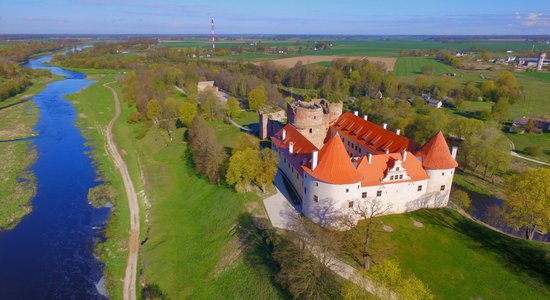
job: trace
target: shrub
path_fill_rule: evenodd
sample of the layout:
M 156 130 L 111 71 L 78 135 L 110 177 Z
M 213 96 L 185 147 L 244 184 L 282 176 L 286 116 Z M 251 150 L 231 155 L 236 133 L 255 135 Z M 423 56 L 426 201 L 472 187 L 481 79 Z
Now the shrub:
M 541 147 L 539 146 L 529 146 L 525 148 L 524 151 L 531 156 L 536 156 L 541 155 L 543 151 Z

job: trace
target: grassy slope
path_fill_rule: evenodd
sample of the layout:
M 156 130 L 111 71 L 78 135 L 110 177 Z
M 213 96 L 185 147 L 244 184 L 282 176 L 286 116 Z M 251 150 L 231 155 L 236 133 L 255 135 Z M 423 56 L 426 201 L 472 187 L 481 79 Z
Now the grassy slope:
M 440 75 L 444 73 L 458 73 L 457 69 L 450 66 L 442 63 L 432 58 L 420 57 L 400 57 L 397 61 L 395 68 L 393 72 L 396 76 L 404 76 L 421 75 L 422 67 L 425 66 L 434 66 L 434 75 Z
M 393 233 L 380 233 L 372 246 L 385 252 L 384 256 L 397 258 L 405 272 L 412 272 L 428 285 L 438 299 L 547 299 L 550 295 L 550 246 L 513 238 L 497 233 L 468 220 L 452 210 L 441 209 L 439 210 L 423 210 L 401 215 L 382 216 L 383 223 L 395 228 Z M 411 217 L 423 223 L 423 228 L 414 227 L 410 218 Z
M 127 124 L 125 120 L 132 109 L 123 104 L 123 114 L 114 129 L 115 139 L 127 163 L 137 191 L 145 190 L 152 207 L 150 213 L 151 225 L 147 241 L 141 250 L 142 273 L 146 282 L 156 283 L 174 299 L 190 297 L 205 299 L 229 297 L 234 298 L 280 298 L 280 294 L 268 279 L 267 269 L 261 266 L 253 266 L 239 258 L 225 271 L 216 267 L 221 259 L 228 254 L 228 250 L 234 238 L 230 229 L 244 209 L 245 203 L 259 200 L 254 194 L 240 195 L 225 187 L 214 186 L 197 177 L 184 158 L 186 143 L 182 141 L 183 129 L 176 130 L 174 142 L 170 142 L 164 133 L 152 128 L 141 141 L 134 138 L 143 126 Z M 125 245 L 128 226 L 128 214 L 125 202 L 120 202 L 116 216 L 109 229 L 109 235 L 104 256 L 111 282 L 110 291 L 113 299 L 120 299 L 120 285 L 118 279 L 122 276 L 126 257 Z M 93 127 L 96 122 L 103 124 L 109 119 L 113 100 L 108 90 L 99 84 L 114 79 L 113 75 L 104 76 L 96 75 L 98 82 L 74 97 L 77 109 L 87 116 L 79 120 L 87 127 Z M 95 128 L 90 128 L 89 133 L 104 174 L 122 193 L 122 184 L 102 148 L 102 139 Z M 235 128 L 227 125 L 222 131 L 236 136 L 239 131 Z M 140 182 L 140 167 L 142 168 L 145 187 Z M 142 239 L 148 236 L 143 223 Z M 244 114 L 243 119 L 250 118 L 250 114 Z M 228 138 L 226 145 L 232 144 Z M 142 206 L 142 215 L 146 210 Z

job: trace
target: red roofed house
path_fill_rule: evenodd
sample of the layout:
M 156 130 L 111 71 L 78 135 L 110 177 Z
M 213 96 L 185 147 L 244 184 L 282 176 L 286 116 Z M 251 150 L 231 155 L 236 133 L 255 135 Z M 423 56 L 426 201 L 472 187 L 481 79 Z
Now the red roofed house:
M 455 162 L 456 148 L 450 150 L 441 132 L 432 137 L 426 144 L 419 148 L 407 138 L 400 135 L 400 131 L 393 132 L 387 129 L 386 123 L 380 126 L 368 121 L 366 117 L 359 117 L 357 112 L 346 112 L 330 123 L 324 134 L 325 142 L 320 149 L 314 145 L 319 143 L 318 135 L 310 139 L 315 130 L 309 130 L 306 123 L 301 121 L 299 131 L 291 121 L 271 137 L 274 150 L 280 155 L 280 168 L 301 198 L 302 214 L 317 223 L 330 226 L 338 216 L 351 214 L 369 198 L 378 200 L 389 207 L 388 213 L 401 213 L 422 208 L 447 206 L 455 168 L 459 165 Z M 314 120 L 321 117 L 317 106 Z M 301 120 L 305 120 L 311 116 L 299 116 Z M 299 113 L 308 114 L 307 109 Z

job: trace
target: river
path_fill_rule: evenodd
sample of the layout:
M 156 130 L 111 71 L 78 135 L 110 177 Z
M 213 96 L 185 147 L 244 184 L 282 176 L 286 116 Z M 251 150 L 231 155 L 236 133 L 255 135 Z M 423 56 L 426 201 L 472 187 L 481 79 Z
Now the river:
M 43 65 L 50 60 L 52 56 L 43 56 L 29 61 L 25 65 L 34 69 L 46 69 L 57 75 L 64 76 L 63 80 L 49 83 L 43 91 L 33 97 L 39 109 L 40 114 L 35 130 L 39 135 L 31 140 L 38 151 L 38 158 L 32 169 L 36 176 L 37 184 L 37 193 L 32 202 L 33 210 L 14 229 L 0 232 L 0 299 L 104 299 L 103 289 L 97 287 L 102 277 L 103 265 L 94 255 L 94 248 L 98 240 L 104 239 L 103 232 L 110 210 L 109 208 L 94 209 L 87 201 L 87 192 L 89 188 L 100 184 L 96 180 L 96 172 L 92 160 L 88 154 L 90 150 L 75 123 L 77 113 L 74 107 L 62 96 L 74 93 L 92 84 L 92 80 L 87 80 L 85 74 Z

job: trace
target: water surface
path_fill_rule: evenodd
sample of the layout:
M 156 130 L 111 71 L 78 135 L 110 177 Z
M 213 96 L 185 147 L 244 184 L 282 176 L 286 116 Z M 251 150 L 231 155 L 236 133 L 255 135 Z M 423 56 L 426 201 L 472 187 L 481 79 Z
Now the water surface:
M 32 141 L 38 152 L 38 159 L 32 168 L 37 180 L 37 195 L 32 201 L 33 210 L 13 230 L 0 232 L 0 299 L 94 299 L 103 298 L 95 286 L 101 279 L 103 266 L 94 256 L 94 248 L 97 240 L 102 238 L 102 231 L 109 213 L 109 208 L 96 209 L 87 203 L 87 192 L 89 188 L 97 185 L 95 168 L 91 159 L 87 154 L 90 150 L 75 123 L 77 113 L 74 107 L 62 97 L 76 92 L 90 85 L 92 81 L 86 79 L 85 74 L 43 65 L 50 60 L 51 55 L 29 60 L 26 66 L 33 68 L 48 69 L 53 73 L 64 77 L 63 80 L 51 83 L 41 92 L 33 97 L 39 109 L 40 117 L 35 129 L 38 134 Z

